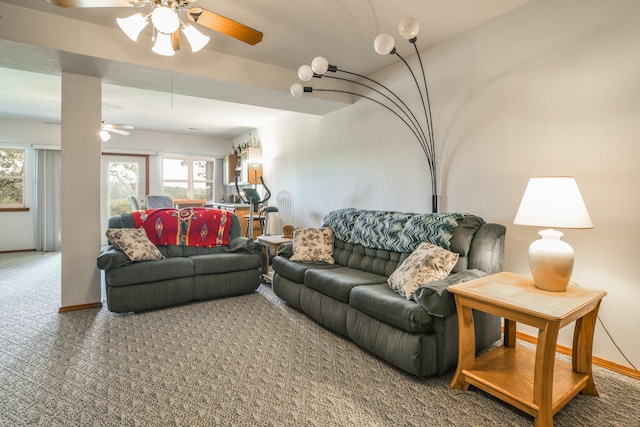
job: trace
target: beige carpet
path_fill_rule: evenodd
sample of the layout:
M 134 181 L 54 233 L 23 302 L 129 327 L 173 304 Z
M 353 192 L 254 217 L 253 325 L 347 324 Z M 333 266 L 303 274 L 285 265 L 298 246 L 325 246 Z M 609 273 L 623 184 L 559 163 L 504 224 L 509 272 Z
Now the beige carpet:
M 452 374 L 421 380 L 401 372 L 288 307 L 265 285 L 253 294 L 134 314 L 112 314 L 105 308 L 59 314 L 60 288 L 60 254 L 0 254 L 0 426 L 40 425 L 45 426 L 499 426 L 532 426 L 533 418 L 475 389 L 465 392 L 449 389 Z M 640 382 L 596 367 L 595 380 L 601 397 L 578 396 L 554 417 L 555 426 L 640 426 Z

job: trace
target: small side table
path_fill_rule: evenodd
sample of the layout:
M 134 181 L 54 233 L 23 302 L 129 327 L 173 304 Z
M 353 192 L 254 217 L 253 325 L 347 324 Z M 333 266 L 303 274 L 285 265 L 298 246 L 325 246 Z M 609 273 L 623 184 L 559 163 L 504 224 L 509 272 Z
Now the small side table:
M 566 292 L 552 292 L 538 289 L 529 277 L 503 272 L 448 287 L 455 297 L 459 326 L 459 354 L 458 365 L 451 384 L 452 388 L 466 390 L 472 385 L 502 400 L 535 417 L 535 427 L 553 426 L 553 416 L 577 394 L 598 395 L 592 376 L 592 348 L 594 331 L 600 302 L 607 292 L 584 289 L 570 284 Z M 504 345 L 475 358 L 475 336 L 472 313 L 472 309 L 504 317 Z M 559 329 L 574 321 L 575 325 L 572 350 L 572 365 L 554 359 Z M 516 321 L 535 327 L 539 330 L 536 352 L 516 346 Z
M 292 238 L 285 238 L 281 235 L 262 235 L 255 238 L 262 246 L 262 280 L 266 283 L 272 283 L 272 274 L 269 269 L 269 249 L 272 249 L 274 251 L 274 255 L 277 254 L 278 249 L 281 244 L 292 242 Z

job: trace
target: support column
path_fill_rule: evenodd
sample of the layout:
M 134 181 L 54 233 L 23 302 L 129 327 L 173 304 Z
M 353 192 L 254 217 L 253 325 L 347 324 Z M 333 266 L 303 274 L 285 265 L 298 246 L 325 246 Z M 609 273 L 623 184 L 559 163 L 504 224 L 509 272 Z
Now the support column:
M 61 311 L 101 306 L 100 273 L 96 266 L 96 257 L 100 249 L 100 191 L 101 141 L 99 135 L 101 120 L 101 78 L 86 76 L 62 72 L 61 141 L 62 168 L 61 177 L 61 246 L 62 250 L 61 289 Z

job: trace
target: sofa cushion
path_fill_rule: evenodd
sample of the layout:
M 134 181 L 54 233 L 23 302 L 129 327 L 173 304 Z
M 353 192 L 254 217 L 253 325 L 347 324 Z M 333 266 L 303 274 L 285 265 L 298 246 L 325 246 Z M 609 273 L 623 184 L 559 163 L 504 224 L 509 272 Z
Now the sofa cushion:
M 413 295 L 413 299 L 431 315 L 439 317 L 444 317 L 455 313 L 456 309 L 454 296 L 446 289 L 451 285 L 464 282 L 485 276 L 488 274 L 478 269 L 473 269 L 453 274 L 444 279 L 428 283 L 418 288 Z
M 258 269 L 261 263 L 259 255 L 251 256 L 246 254 L 226 253 L 218 253 L 214 254 L 196 255 L 187 258 L 193 261 L 194 275 L 201 275 L 223 273 L 254 269 Z
M 415 251 L 410 254 L 388 279 L 389 286 L 395 291 L 409 300 L 418 287 L 429 282 L 442 279 L 448 276 L 456 263 L 458 258 L 458 254 L 429 243 L 421 243 Z
M 406 224 L 412 214 L 382 211 L 368 211 L 361 213 L 353 227 L 352 236 L 353 243 L 367 247 L 392 251 L 402 252 L 402 242 L 401 237 Z
M 346 267 L 339 267 L 331 269 L 309 269 L 305 272 L 304 279 L 304 284 L 308 287 L 344 303 L 348 303 L 351 290 L 355 286 L 386 283 L 387 277 L 359 270 Z
M 146 261 L 163 259 L 164 257 L 153 243 L 149 239 L 144 229 L 116 228 L 114 229 L 108 229 L 105 234 L 108 240 L 120 251 L 127 255 L 131 261 Z
M 425 309 L 419 305 L 414 301 L 409 301 L 404 298 L 384 284 L 367 286 L 360 286 L 354 287 L 351 291 L 349 301 L 350 306 L 382 322 L 410 333 L 423 333 L 431 331 L 432 319 Z
M 306 263 L 292 261 L 288 258 L 281 256 L 273 257 L 272 266 L 275 272 L 285 278 L 291 281 L 302 284 L 304 281 L 305 272 L 310 269 L 330 269 L 340 267 L 336 264 L 328 264 Z
M 136 263 L 122 267 L 111 269 L 105 273 L 109 285 L 114 286 L 123 286 L 161 281 L 185 277 L 192 277 L 194 273 L 192 260 L 185 258 L 176 257 L 161 260 Z
M 454 273 L 468 269 L 468 257 L 472 241 L 477 231 L 484 223 L 483 219 L 474 215 L 465 215 L 464 218 L 459 221 L 457 226 L 453 228 L 450 242 L 451 250 L 459 254 L 458 262 L 457 263 L 453 270 Z
M 388 277 L 393 273 L 400 263 L 403 258 L 403 254 L 396 252 L 389 251 L 381 249 L 367 248 L 361 245 L 352 245 L 347 264 L 348 267 L 357 269 L 384 276 Z M 344 258 L 343 253 L 340 258 Z
M 293 241 L 293 254 L 291 258 L 292 261 L 319 263 L 334 264 L 333 254 L 334 244 L 333 231 L 328 228 L 299 228 L 294 230 Z
M 457 213 L 429 213 L 431 214 L 415 215 L 408 219 L 396 247 L 398 252 L 412 252 L 423 242 L 427 242 L 442 247 L 446 249 L 450 249 L 450 241 L 452 237 L 452 230 L 464 216 Z
M 324 217 L 322 226 L 330 228 L 334 231 L 335 238 L 346 242 L 353 243 L 352 236 L 352 231 L 355 223 L 360 215 L 364 211 L 356 208 L 346 208 L 337 210 L 327 213 Z
M 121 267 L 132 263 L 128 256 L 127 256 L 112 245 L 108 245 L 101 250 L 100 254 L 97 259 L 97 265 L 99 269 L 104 270 L 109 270 L 113 268 Z

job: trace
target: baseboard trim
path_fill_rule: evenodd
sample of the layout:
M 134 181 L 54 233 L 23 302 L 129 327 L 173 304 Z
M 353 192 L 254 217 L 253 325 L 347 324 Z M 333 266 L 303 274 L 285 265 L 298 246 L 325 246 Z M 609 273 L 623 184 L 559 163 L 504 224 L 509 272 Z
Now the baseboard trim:
M 640 380 L 640 371 L 600 358 L 596 356 L 592 356 L 592 363 L 606 369 L 635 379 Z M 516 338 L 537 345 L 537 338 L 519 331 L 516 331 Z M 556 349 L 557 352 L 565 355 L 571 356 L 572 352 L 572 348 L 557 344 Z
M 102 302 L 98 302 L 94 303 L 84 304 L 79 305 L 69 306 L 60 307 L 59 309 L 59 313 L 63 313 L 67 312 L 80 310 L 97 308 L 101 308 L 102 306 Z
M 0 254 L 16 253 L 31 252 L 36 252 L 36 249 L 23 249 L 19 250 L 14 250 L 0 251 Z

